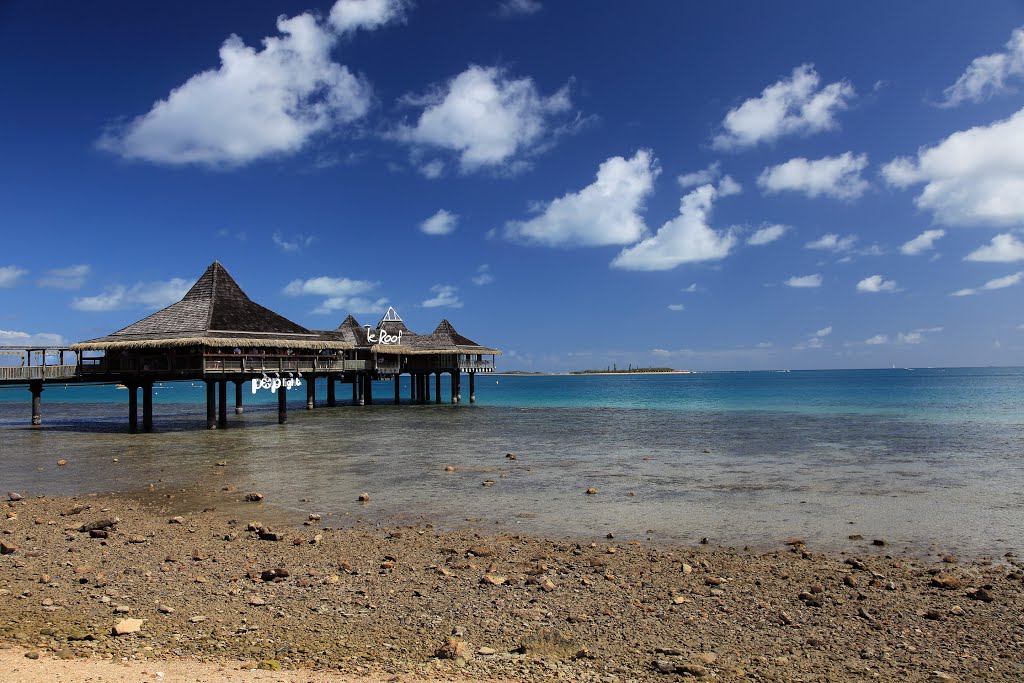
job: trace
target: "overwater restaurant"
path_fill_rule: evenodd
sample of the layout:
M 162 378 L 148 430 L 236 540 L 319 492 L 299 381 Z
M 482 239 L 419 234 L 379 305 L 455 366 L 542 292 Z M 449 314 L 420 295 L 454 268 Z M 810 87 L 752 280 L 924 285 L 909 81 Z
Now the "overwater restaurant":
M 151 431 L 153 383 L 184 380 L 200 380 L 206 383 L 208 429 L 227 427 L 228 383 L 234 386 L 234 412 L 242 414 L 244 393 L 268 390 L 277 393 L 279 423 L 287 422 L 287 393 L 301 386 L 306 388 L 306 409 L 317 406 L 316 380 L 326 380 L 326 406 L 335 406 L 338 383 L 351 388 L 352 405 L 373 404 L 373 380 L 393 381 L 395 404 L 401 403 L 399 376 L 410 375 L 409 403 L 441 402 L 441 375 L 451 376 L 449 401 L 456 405 L 462 400 L 462 374 L 468 375 L 468 400 L 475 402 L 475 374 L 494 372 L 498 349 L 483 346 L 458 333 L 449 320 L 442 320 L 430 334 L 417 334 L 408 328 L 393 307 L 374 325 L 361 325 L 351 314 L 334 330 L 310 330 L 252 301 L 219 262 L 213 262 L 180 301 L 109 335 L 71 345 L 79 360 L 72 376 L 27 379 L 33 394 L 33 423 L 38 423 L 39 394 L 45 381 L 104 383 L 119 383 L 128 388 L 129 431 L 137 431 L 138 393 L 142 393 L 142 430 Z

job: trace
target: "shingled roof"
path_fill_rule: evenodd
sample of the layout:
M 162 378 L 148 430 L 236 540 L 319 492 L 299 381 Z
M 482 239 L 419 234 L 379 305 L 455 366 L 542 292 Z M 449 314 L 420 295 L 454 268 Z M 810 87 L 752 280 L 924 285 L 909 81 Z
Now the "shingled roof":
M 252 301 L 218 261 L 214 261 L 181 300 L 110 335 L 73 345 L 72 350 L 87 350 L 125 348 L 198 346 L 278 346 L 292 348 L 351 348 L 355 345 L 338 339 L 326 338 Z

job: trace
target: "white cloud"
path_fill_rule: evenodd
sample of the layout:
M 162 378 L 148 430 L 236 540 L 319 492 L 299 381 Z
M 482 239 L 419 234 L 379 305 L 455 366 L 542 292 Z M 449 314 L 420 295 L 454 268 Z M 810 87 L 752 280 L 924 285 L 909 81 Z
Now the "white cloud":
M 685 310 L 685 306 L 682 304 L 668 304 L 667 309 L 671 311 L 676 311 L 676 312 Z
M 264 38 L 262 51 L 245 45 L 239 36 L 231 35 L 220 48 L 220 67 L 196 74 L 154 105 L 150 111 L 105 134 L 97 141 L 98 146 L 127 158 L 174 165 L 238 166 L 272 155 L 292 153 L 302 148 L 316 134 L 336 129 L 365 115 L 371 104 L 370 88 L 345 67 L 330 60 L 330 52 L 338 36 L 309 13 L 290 18 L 280 17 L 276 26 L 281 35 Z
M 681 290 L 682 292 L 687 293 L 696 293 L 699 289 L 697 283 L 694 282 L 689 285 Z
M 952 293 L 952 296 L 967 296 L 976 294 L 982 290 L 993 290 L 1006 288 L 1018 284 L 1024 277 L 1024 270 L 1007 276 L 990 280 L 979 288 L 969 288 L 958 290 Z
M 425 177 L 429 179 L 435 179 L 440 178 L 443 174 L 445 166 L 443 162 L 437 159 L 433 159 L 418 166 L 418 171 Z
M 458 215 L 441 208 L 432 216 L 420 223 L 419 227 L 422 232 L 428 235 L 437 236 L 448 235 L 454 231 L 458 222 Z
M 427 308 L 440 307 L 461 308 L 463 305 L 457 294 L 457 286 L 437 284 L 430 289 L 434 294 L 434 296 L 422 302 L 422 306 Z
M 424 107 L 414 127 L 402 126 L 395 134 L 398 139 L 417 145 L 446 149 L 458 154 L 461 171 L 470 172 L 486 167 L 501 167 L 541 150 L 550 137 L 556 115 L 566 112 L 572 108 L 567 85 L 548 97 L 541 96 L 532 78 L 510 79 L 502 69 L 472 65 L 442 87 L 424 96 L 406 96 L 406 102 Z
M 539 12 L 543 9 L 543 5 L 537 0 L 502 0 L 499 5 L 498 14 L 503 17 L 526 16 L 535 14 Z
M 679 215 L 663 225 L 655 235 L 622 250 L 612 262 L 611 266 L 631 270 L 655 271 L 672 269 L 681 264 L 724 259 L 737 241 L 732 231 L 716 231 L 708 223 L 713 203 L 719 193 L 711 184 L 698 187 L 682 198 Z
M 329 20 L 332 26 L 340 33 L 354 32 L 358 29 L 373 30 L 393 22 L 400 23 L 404 22 L 406 12 L 410 3 L 406 0 L 337 0 L 331 10 Z
M 493 275 L 490 271 L 490 266 L 487 264 L 483 264 L 477 268 L 476 274 L 471 279 L 475 285 L 482 286 L 493 283 L 495 279 Z
M 846 81 L 835 82 L 819 89 L 820 78 L 811 64 L 805 64 L 794 69 L 790 78 L 781 80 L 765 88 L 759 97 L 749 99 L 726 114 L 722 124 L 723 131 L 714 138 L 713 147 L 720 149 L 733 149 L 753 146 L 761 142 L 772 142 L 785 134 L 810 134 L 836 128 L 835 114 L 847 108 L 849 100 L 855 96 L 854 88 Z
M 686 174 L 682 174 L 677 177 L 677 181 L 682 188 L 686 189 L 715 182 L 721 175 L 720 167 L 721 163 L 717 161 L 703 169 Z
M 866 168 L 868 161 L 867 154 L 855 155 L 850 152 L 846 152 L 838 156 L 812 160 L 800 157 L 791 159 L 783 164 L 765 168 L 759 176 L 757 182 L 763 191 L 770 194 L 785 191 L 794 191 L 801 192 L 812 198 L 822 195 L 842 200 L 852 200 L 858 198 L 868 189 L 869 185 L 861 176 L 861 172 Z
M 8 266 L 0 266 L 0 288 L 12 287 L 15 286 L 20 278 L 25 275 L 28 271 L 22 268 L 12 265 Z
M 939 239 L 945 236 L 945 230 L 937 229 L 926 230 L 916 237 L 900 246 L 900 252 L 905 255 L 916 255 L 929 250 L 934 249 L 934 243 Z
M 856 288 L 857 292 L 869 293 L 892 292 L 898 291 L 898 286 L 896 282 L 892 280 L 885 280 L 883 276 L 877 274 L 865 278 L 857 283 Z
M 298 252 L 312 244 L 314 237 L 310 235 L 298 234 L 294 235 L 291 239 L 287 239 L 279 232 L 272 233 L 272 241 L 280 250 L 286 253 L 293 253 Z
M 954 133 L 933 147 L 919 149 L 916 159 L 898 158 L 882 167 L 882 174 L 889 184 L 897 188 L 924 183 L 923 191 L 914 199 L 918 208 L 932 212 L 937 222 L 951 226 L 1016 226 L 1024 221 L 1024 108 L 1007 119 Z
M 982 262 L 1001 262 L 1006 263 L 1024 260 L 1024 243 L 1010 233 L 996 235 L 988 245 L 983 245 L 966 256 L 964 260 Z
M 783 283 L 787 286 L 795 288 L 816 288 L 821 286 L 823 281 L 821 274 L 810 274 L 812 275 L 800 276 L 792 276 Z
M 945 99 L 939 106 L 950 107 L 958 105 L 966 101 L 981 102 L 993 96 L 1006 92 L 1011 89 L 1005 84 L 1008 77 L 1024 75 L 1024 27 L 1014 29 L 1004 51 L 975 58 L 955 83 L 944 91 Z
M 312 312 L 316 314 L 330 314 L 341 310 L 354 314 L 379 312 L 389 303 L 386 298 L 372 299 L 361 295 L 369 294 L 379 286 L 378 282 L 341 277 L 319 276 L 305 280 L 297 279 L 287 284 L 282 293 L 290 296 L 313 295 L 326 297 Z
M 807 249 L 827 250 L 838 253 L 850 250 L 853 246 L 857 239 L 857 235 L 849 235 L 841 237 L 837 234 L 833 233 L 828 233 L 816 240 L 809 242 L 804 245 Z
M 48 270 L 42 278 L 37 281 L 38 286 L 43 287 L 73 290 L 81 288 L 91 271 L 91 266 L 86 264 L 80 264 L 67 267 Z
M 648 232 L 640 214 L 660 169 L 648 150 L 640 150 L 629 160 L 618 156 L 610 158 L 600 165 L 595 182 L 577 192 L 571 192 L 538 207 L 540 215 L 525 221 L 511 221 L 505 224 L 505 235 L 510 238 L 550 246 L 601 246 L 630 243 L 642 238 Z
M 747 244 L 753 246 L 759 246 L 768 244 L 779 239 L 789 230 L 789 226 L 778 224 L 763 227 L 754 232 L 747 240 Z
M 0 330 L 0 346 L 30 346 L 61 347 L 66 345 L 66 340 L 62 335 L 54 333 L 29 333 L 21 331 L 7 330 Z
M 864 343 L 870 345 L 879 345 L 888 343 L 888 336 L 880 334 L 867 339 Z
M 813 336 L 819 338 L 828 336 L 832 333 L 833 329 L 831 325 L 824 328 L 820 329 L 815 332 Z
M 377 287 L 380 283 L 363 280 L 355 280 L 343 277 L 339 278 L 326 276 L 320 276 L 304 280 L 300 279 L 293 280 L 284 288 L 283 293 L 290 296 L 307 295 L 315 295 L 337 297 L 343 297 L 366 293 Z
M 94 296 L 74 298 L 71 305 L 76 310 L 92 312 L 98 312 L 132 308 L 160 309 L 178 301 L 187 293 L 193 283 L 181 278 L 173 278 L 166 281 L 138 282 L 130 287 L 118 285 L 109 288 L 102 293 Z
M 677 176 L 677 182 L 683 189 L 717 183 L 718 197 L 726 197 L 742 193 L 742 185 L 729 175 L 721 175 L 720 162 L 716 161 L 704 169 Z

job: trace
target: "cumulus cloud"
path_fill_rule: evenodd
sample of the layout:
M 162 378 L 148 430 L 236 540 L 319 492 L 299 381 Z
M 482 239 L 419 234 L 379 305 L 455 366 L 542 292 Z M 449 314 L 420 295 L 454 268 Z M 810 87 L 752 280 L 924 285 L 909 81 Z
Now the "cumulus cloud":
M 882 168 L 882 175 L 890 185 L 903 188 L 924 183 L 924 188 L 914 200 L 918 208 L 932 212 L 937 222 L 950 226 L 1017 226 L 1024 220 L 1024 108 L 1007 119 L 954 133 L 934 146 L 920 149 L 915 159 L 903 157 L 891 161 Z
M 864 341 L 866 345 L 879 345 L 891 343 L 899 345 L 919 345 L 926 339 L 925 335 L 942 332 L 944 328 L 940 327 L 932 327 L 930 328 L 920 328 L 907 332 L 898 332 L 890 338 L 890 336 L 885 334 L 878 334 Z
M 490 266 L 487 264 L 482 264 L 477 270 L 475 275 L 471 279 L 474 284 L 478 286 L 482 286 L 493 283 L 495 279 L 490 270 Z
M 458 155 L 461 171 L 472 172 L 488 167 L 496 168 L 509 165 L 541 150 L 549 142 L 556 124 L 555 118 L 571 109 L 568 85 L 549 96 L 542 96 L 531 77 L 512 78 L 499 68 L 472 65 L 444 85 L 423 96 L 405 96 L 406 103 L 424 107 L 415 125 L 400 127 L 394 135 L 399 139 L 414 145 L 448 150 Z
M 338 32 L 343 34 L 353 32 L 359 29 L 374 30 L 390 23 L 400 23 L 405 21 L 406 13 L 410 4 L 409 0 L 337 0 L 331 10 L 329 17 L 329 22 Z
M 679 215 L 663 225 L 655 235 L 625 249 L 611 262 L 613 267 L 631 270 L 655 271 L 669 270 L 684 263 L 718 260 L 725 258 L 737 241 L 733 231 L 717 231 L 709 225 L 710 214 L 714 202 L 719 193 L 713 185 L 708 184 L 698 187 L 682 198 Z
M 996 235 L 988 245 L 983 245 L 966 256 L 964 260 L 982 262 L 1001 262 L 1006 263 L 1024 260 L 1024 243 L 1019 240 L 1011 233 Z
M 660 171 L 649 150 L 640 150 L 630 160 L 617 156 L 608 159 L 599 166 L 595 182 L 577 192 L 571 192 L 538 207 L 538 215 L 526 221 L 511 221 L 505 224 L 505 234 L 508 238 L 549 246 L 599 246 L 629 244 L 643 237 L 647 230 L 640 213 Z
M 762 142 L 772 142 L 785 135 L 794 134 L 811 134 L 836 128 L 835 115 L 846 108 L 856 92 L 848 81 L 838 81 L 819 89 L 820 79 L 812 64 L 805 64 L 794 69 L 791 76 L 766 87 L 759 97 L 749 99 L 727 113 L 722 124 L 722 131 L 713 140 L 713 147 L 725 150 L 750 147 Z
M 455 229 L 458 221 L 458 215 L 441 208 L 432 216 L 420 223 L 419 227 L 422 232 L 428 235 L 439 236 L 451 234 Z
M 173 278 L 167 281 L 139 282 L 129 287 L 114 285 L 98 295 L 74 298 L 71 305 L 73 309 L 89 312 L 101 312 L 134 308 L 157 309 L 163 308 L 181 299 L 187 292 L 193 283 L 181 278 Z
M 240 166 L 263 157 L 296 152 L 314 136 L 365 116 L 371 104 L 370 87 L 343 66 L 332 61 L 329 54 L 338 36 L 309 13 L 290 18 L 281 17 L 276 24 L 280 35 L 264 38 L 262 50 L 247 46 L 237 34 L 229 37 L 220 48 L 220 67 L 196 74 L 154 105 L 150 111 L 106 132 L 98 141 L 98 146 L 122 157 L 172 165 Z M 380 2 L 342 2 L 347 7 L 393 4 Z M 353 28 L 362 20 L 345 11 Z
M 38 280 L 37 284 L 41 287 L 73 290 L 81 288 L 91 271 L 91 266 L 86 264 L 68 266 L 67 268 L 48 269 L 43 277 Z
M 939 229 L 926 230 L 916 237 L 900 246 L 900 252 L 905 255 L 917 255 L 935 248 L 935 242 L 946 234 L 945 230 Z
M 879 334 L 868 339 L 863 343 L 870 345 L 879 345 L 888 343 L 888 335 Z
M 18 282 L 28 271 L 17 266 L 11 265 L 7 266 L 0 266 L 0 288 L 14 287 Z
M 815 240 L 807 243 L 803 246 L 808 249 L 825 250 L 838 253 L 847 251 L 851 249 L 857 240 L 857 235 L 848 235 L 841 237 L 835 233 L 828 233 Z
M 1007 276 L 990 280 L 979 288 L 970 288 L 958 290 L 952 293 L 952 296 L 967 296 L 976 294 L 980 291 L 1001 289 L 1013 286 L 1019 283 L 1024 277 L 1024 270 Z
M 457 292 L 457 287 L 450 285 L 437 284 L 430 288 L 434 296 L 423 301 L 421 305 L 426 308 L 441 307 L 460 308 L 464 305 L 459 298 Z
M 307 279 L 297 279 L 290 282 L 283 288 L 283 293 L 290 296 L 313 295 L 325 297 L 318 306 L 312 310 L 313 314 L 330 314 L 340 310 L 355 314 L 379 312 L 388 304 L 387 298 L 362 296 L 371 293 L 379 286 L 379 282 L 352 279 L 344 277 L 319 276 Z
M 1011 77 L 1024 75 L 1024 27 L 1014 29 L 1004 51 L 982 56 L 975 58 L 954 84 L 944 90 L 945 99 L 939 106 L 950 107 L 966 102 L 981 102 L 993 96 L 1004 93 L 1010 90 L 1006 83 Z
M 722 175 L 720 162 L 716 161 L 704 169 L 677 176 L 677 182 L 684 190 L 702 185 L 717 183 L 718 197 L 725 197 L 742 193 L 742 185 L 728 174 Z
M 311 245 L 315 238 L 310 235 L 298 234 L 294 235 L 290 238 L 286 238 L 281 232 L 274 232 L 272 235 L 272 241 L 282 252 L 289 253 L 296 253 Z
M 671 311 L 678 312 L 685 310 L 685 306 L 682 304 L 668 304 L 667 309 Z
M 898 291 L 898 284 L 893 280 L 887 280 L 882 276 L 877 274 L 865 278 L 857 283 L 856 288 L 857 292 L 870 293 L 893 292 Z
M 818 337 L 825 337 L 831 334 L 833 330 L 832 326 L 830 325 L 824 328 L 820 329 L 815 332 L 813 336 Z
M 747 240 L 747 244 L 753 246 L 759 246 L 768 244 L 779 239 L 789 230 L 789 226 L 778 224 L 773 224 L 761 228 L 754 232 Z
M 45 347 L 59 347 L 66 346 L 67 341 L 62 335 L 54 333 L 30 333 L 22 331 L 0 329 L 0 346 L 22 346 Z
M 689 285 L 681 290 L 682 292 L 687 293 L 695 293 L 699 291 L 698 284 L 694 282 Z
M 543 5 L 537 0 L 502 0 L 499 5 L 498 10 L 498 15 L 504 17 L 528 16 L 538 13 L 543 9 Z
M 852 200 L 861 196 L 870 186 L 860 175 L 866 167 L 868 162 L 867 154 L 856 155 L 846 152 L 838 156 L 812 160 L 800 157 L 791 159 L 785 163 L 764 169 L 758 178 L 757 183 L 762 190 L 769 194 L 785 191 L 801 192 L 812 198 L 826 196 L 842 200 Z
M 798 276 L 792 276 L 784 282 L 785 286 L 796 288 L 816 288 L 822 285 L 823 279 L 820 274 L 810 274 L 812 275 Z

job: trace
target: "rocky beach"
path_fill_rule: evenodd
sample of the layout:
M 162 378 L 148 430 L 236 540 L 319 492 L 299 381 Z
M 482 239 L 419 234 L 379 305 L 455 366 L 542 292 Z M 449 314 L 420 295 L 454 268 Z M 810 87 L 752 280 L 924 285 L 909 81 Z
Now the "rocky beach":
M 64 659 L 136 665 L 134 676 L 189 665 L 197 681 L 204 665 L 212 679 L 250 676 L 252 680 L 366 680 L 667 681 L 683 678 L 751 681 L 956 680 L 1014 681 L 1024 679 L 1024 566 L 1014 557 L 897 556 L 882 539 L 850 537 L 847 551 L 820 553 L 797 538 L 766 539 L 764 548 L 722 548 L 713 541 L 673 546 L 609 538 L 576 540 L 490 533 L 470 528 L 440 531 L 428 523 L 375 522 L 334 527 L 313 508 L 299 518 L 256 493 L 227 485 L 214 490 L 149 491 L 134 495 L 49 498 L 11 492 L 3 506 L 0 565 L 0 641 L 10 680 L 51 680 Z M 84 667 L 67 669 L 61 680 L 113 680 Z M 352 506 L 373 506 L 370 494 Z

